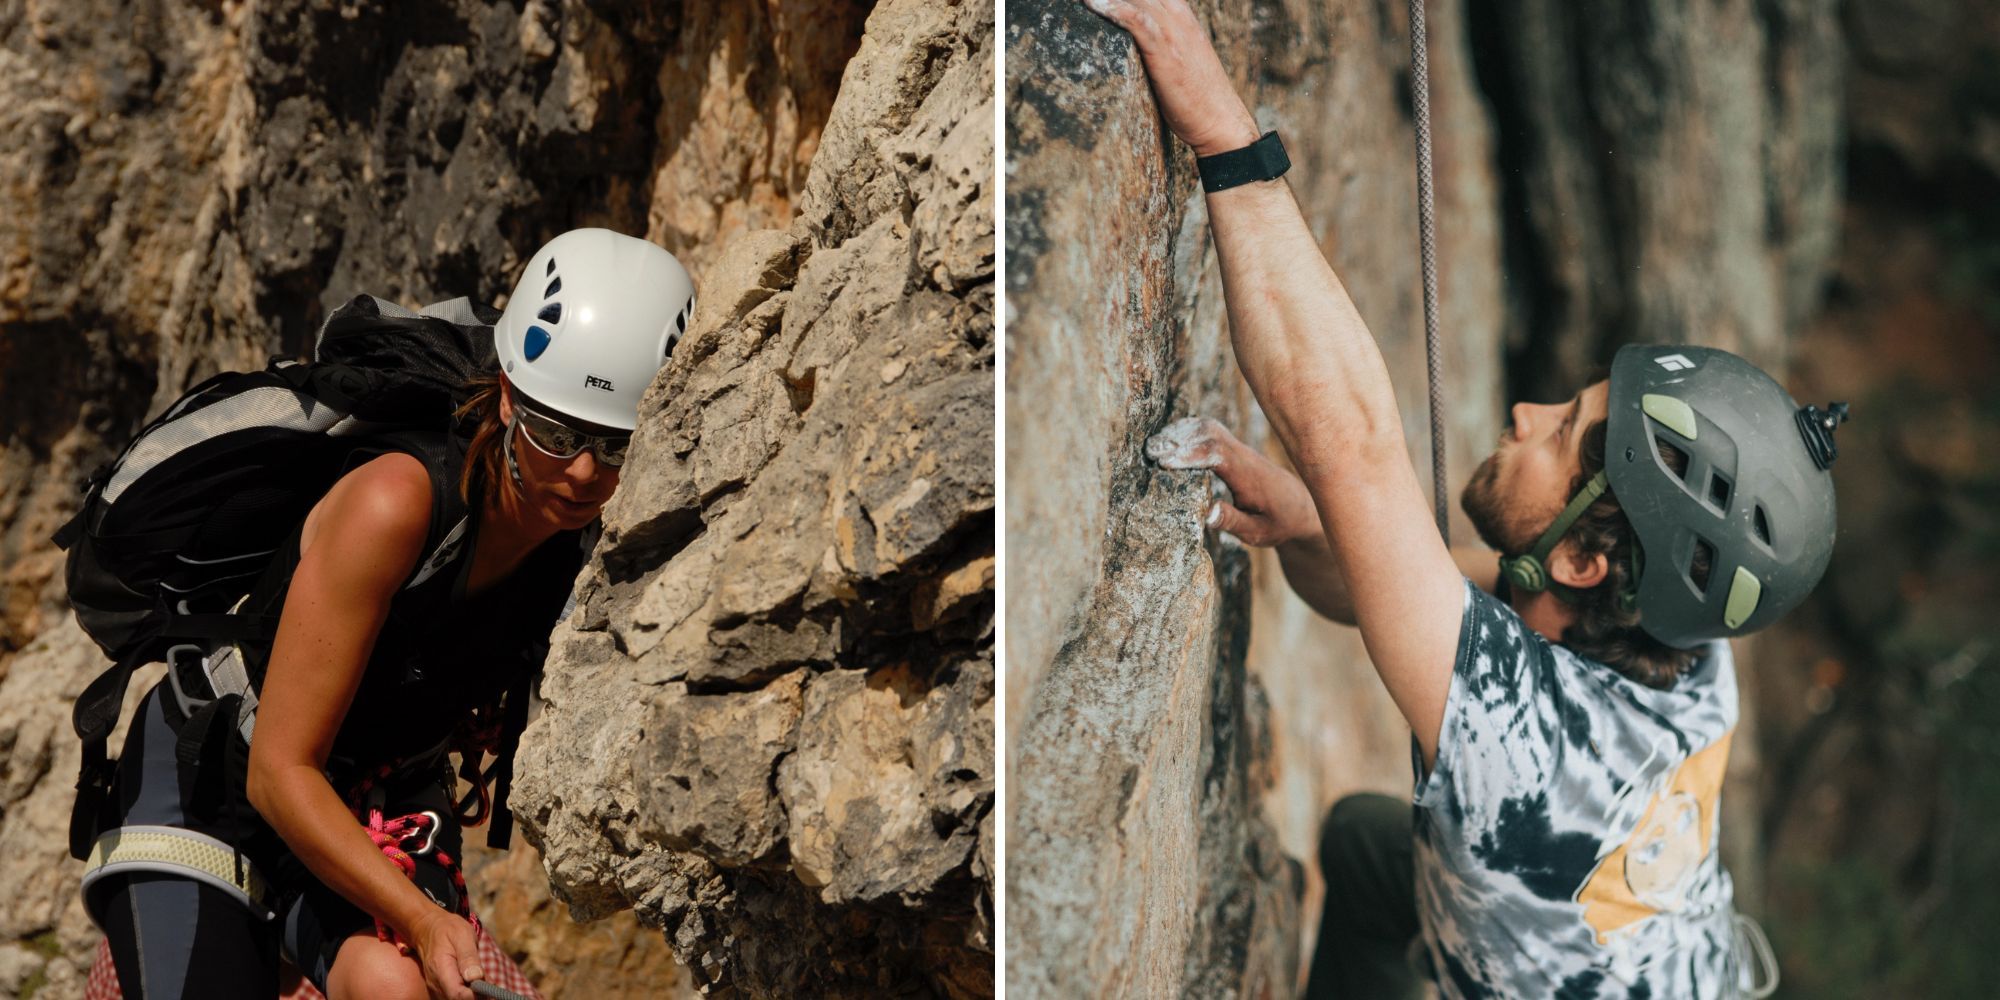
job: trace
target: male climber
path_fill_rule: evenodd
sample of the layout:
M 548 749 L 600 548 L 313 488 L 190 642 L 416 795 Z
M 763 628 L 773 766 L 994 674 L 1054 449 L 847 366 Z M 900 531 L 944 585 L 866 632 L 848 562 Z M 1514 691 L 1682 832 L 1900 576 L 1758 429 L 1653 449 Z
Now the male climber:
M 1252 544 L 1276 545 L 1293 589 L 1327 617 L 1357 625 L 1382 682 L 1413 730 L 1414 807 L 1376 795 L 1336 805 L 1321 846 L 1329 899 L 1307 992 L 1318 997 L 1408 997 L 1428 978 L 1448 997 L 1721 997 L 1750 988 L 1749 945 L 1739 943 L 1730 879 L 1716 856 L 1719 790 L 1738 705 L 1729 638 L 1766 626 L 1803 598 L 1826 567 L 1834 531 L 1831 432 L 1845 409 L 1799 408 L 1771 378 L 1738 357 L 1708 348 L 1625 346 L 1608 376 L 1560 404 L 1514 406 L 1511 426 L 1465 490 L 1461 504 L 1491 551 L 1444 546 L 1409 458 L 1390 381 L 1375 341 L 1314 241 L 1281 175 L 1287 162 L 1240 101 L 1186 0 L 1086 0 L 1136 39 L 1166 123 L 1198 156 L 1238 364 L 1299 475 L 1269 462 L 1209 420 L 1180 423 L 1148 444 L 1162 465 L 1213 469 L 1233 492 L 1208 521 Z

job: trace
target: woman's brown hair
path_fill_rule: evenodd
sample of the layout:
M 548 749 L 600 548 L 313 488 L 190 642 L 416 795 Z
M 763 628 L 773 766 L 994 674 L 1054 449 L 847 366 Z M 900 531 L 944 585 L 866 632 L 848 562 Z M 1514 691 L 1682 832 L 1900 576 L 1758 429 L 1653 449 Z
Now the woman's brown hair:
M 469 505 L 474 503 L 474 483 L 481 483 L 490 496 L 506 479 L 503 450 L 507 431 L 500 413 L 502 377 L 497 370 L 468 379 L 464 387 L 471 395 L 455 414 L 460 421 L 477 420 L 468 449 L 459 484 L 461 498 Z

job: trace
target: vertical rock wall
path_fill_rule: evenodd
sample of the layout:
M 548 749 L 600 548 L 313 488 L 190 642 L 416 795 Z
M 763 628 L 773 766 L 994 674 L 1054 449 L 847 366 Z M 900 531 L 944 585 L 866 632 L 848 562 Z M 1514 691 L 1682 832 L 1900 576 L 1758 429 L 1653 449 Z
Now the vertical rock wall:
M 1307 892 L 1320 814 L 1337 787 L 1406 788 L 1407 730 L 1380 691 L 1354 633 L 1317 620 L 1283 590 L 1274 564 L 1227 541 L 1205 540 L 1198 521 L 1210 491 L 1205 478 L 1157 471 L 1142 458 L 1144 438 L 1178 416 L 1210 414 L 1266 446 L 1266 431 L 1230 360 L 1221 290 L 1191 155 L 1164 131 L 1131 40 L 1075 1 L 1020 2 L 1008 5 L 1008 464 L 1009 988 L 1025 996 L 1289 994 L 1319 895 Z M 1426 448 L 1406 29 L 1398 5 L 1222 2 L 1196 4 L 1260 122 L 1285 134 L 1300 205 L 1398 373 L 1412 448 Z M 1499 277 L 1485 121 L 1471 87 L 1460 18 L 1449 6 L 1432 15 L 1437 174 L 1453 399 L 1450 456 L 1462 482 L 1499 413 Z
M 417 304 L 463 293 L 496 302 L 539 242 L 571 226 L 602 225 L 647 235 L 683 256 L 706 291 L 718 256 L 752 227 L 789 224 L 798 211 L 807 170 L 871 4 L 864 0 L 626 5 L 586 0 L 305 2 L 91 2 L 10 4 L 0 16 L 0 370 L 0 849 L 0 995 L 78 996 L 96 936 L 74 900 L 79 864 L 67 860 L 64 831 L 78 752 L 68 724 L 69 702 L 104 661 L 67 615 L 51 533 L 74 509 L 77 482 L 117 450 L 147 415 L 216 370 L 260 368 L 272 353 L 305 351 L 326 308 L 362 291 Z M 536 980 L 559 995 L 659 995 L 689 988 L 657 935 L 629 917 L 578 927 L 551 905 L 536 852 L 522 844 L 507 859 L 472 857 L 480 909 Z M 873 133 L 850 140 L 867 153 L 885 136 Z
M 883 0 L 870 16 L 805 181 L 800 216 L 787 230 L 760 230 L 730 244 L 709 268 L 690 335 L 646 400 L 632 464 L 605 516 L 606 535 L 584 576 L 578 613 L 558 633 L 542 689 L 547 707 L 524 739 L 513 803 L 527 835 L 543 848 L 557 892 L 581 918 L 628 908 L 665 931 L 677 955 L 706 989 L 775 996 L 992 995 L 994 581 L 992 4 Z
M 1316 836 L 1325 809 L 1338 795 L 1365 788 L 1408 794 L 1407 730 L 1375 678 L 1354 632 L 1321 622 L 1288 594 L 1274 559 L 1203 538 L 1197 524 L 1208 484 L 1148 467 L 1143 439 L 1177 416 L 1209 414 L 1270 449 L 1260 418 L 1229 363 L 1219 287 L 1190 156 L 1162 128 L 1130 41 L 1074 2 L 1022 2 L 1009 5 L 1008 675 L 1010 981 L 1033 995 L 1290 990 L 1317 919 Z M 1566 397 L 1622 342 L 1697 339 L 1782 365 L 1789 336 L 1819 300 L 1839 193 L 1841 39 L 1825 4 L 1736 2 L 1711 5 L 1430 5 L 1451 474 L 1454 490 L 1490 448 L 1506 400 Z M 1301 208 L 1388 357 L 1417 467 L 1428 468 L 1403 4 L 1196 1 L 1260 121 L 1285 133 Z M 1731 819 L 1731 864 L 1754 869 L 1755 823 L 1745 808 Z
M 1491 98 L 1498 129 L 1506 258 L 1510 378 L 1524 393 L 1565 396 L 1596 374 L 1619 343 L 1692 341 L 1733 350 L 1782 372 L 1789 340 L 1819 302 L 1837 231 L 1841 171 L 1843 43 L 1834 8 L 1807 0 L 1742 0 L 1694 6 L 1645 2 L 1611 9 L 1533 0 L 1508 7 L 1469 5 L 1480 82 Z

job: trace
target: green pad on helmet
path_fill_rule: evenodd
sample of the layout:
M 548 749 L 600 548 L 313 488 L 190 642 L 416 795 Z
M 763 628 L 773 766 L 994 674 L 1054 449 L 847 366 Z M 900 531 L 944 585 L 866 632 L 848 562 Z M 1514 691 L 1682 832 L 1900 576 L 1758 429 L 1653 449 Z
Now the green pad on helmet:
M 1740 566 L 1736 569 L 1725 605 L 1723 624 L 1731 630 L 1743 625 L 1755 611 L 1762 595 L 1762 584 L 1749 569 Z
M 1692 409 L 1689 404 L 1678 398 L 1656 394 L 1645 394 L 1642 398 L 1642 409 L 1648 416 L 1687 440 L 1693 441 L 1697 436 L 1697 423 Z

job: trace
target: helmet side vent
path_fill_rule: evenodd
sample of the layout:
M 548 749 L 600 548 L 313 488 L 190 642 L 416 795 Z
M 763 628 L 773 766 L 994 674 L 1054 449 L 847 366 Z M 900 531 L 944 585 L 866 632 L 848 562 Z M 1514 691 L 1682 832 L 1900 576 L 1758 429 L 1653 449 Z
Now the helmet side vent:
M 545 276 L 554 274 L 556 267 L 556 261 L 552 256 L 548 261 L 545 271 Z
M 1653 440 L 1656 452 L 1661 463 L 1678 478 L 1684 478 L 1689 464 L 1689 457 L 1686 451 L 1668 441 L 1663 437 L 1656 435 Z
M 562 305 L 558 302 L 545 305 L 538 313 L 538 319 L 550 323 L 560 323 L 562 309 Z
M 691 295 L 675 318 L 675 331 L 667 337 L 664 355 L 670 358 L 679 341 L 685 333 L 687 325 L 691 317 L 694 306 L 694 299 Z
M 552 297 L 561 290 L 561 279 L 558 275 L 549 284 L 546 288 L 544 294 L 545 299 Z
M 1771 533 L 1766 512 L 1761 504 L 1754 507 L 1753 522 L 1753 531 L 1760 542 L 1769 547 L 1772 543 Z
M 1687 579 L 1698 593 L 1706 594 L 1716 551 L 1706 540 L 1697 538 L 1687 569 Z
M 1711 505 L 1725 512 L 1729 511 L 1731 494 L 1731 485 L 1728 479 L 1716 472 L 1711 472 L 1708 488 L 1708 498 Z

